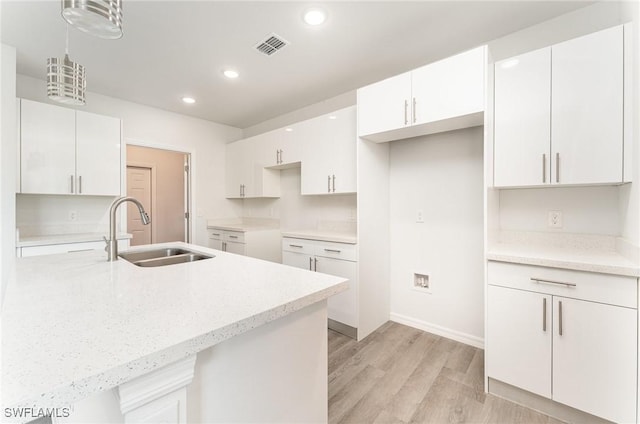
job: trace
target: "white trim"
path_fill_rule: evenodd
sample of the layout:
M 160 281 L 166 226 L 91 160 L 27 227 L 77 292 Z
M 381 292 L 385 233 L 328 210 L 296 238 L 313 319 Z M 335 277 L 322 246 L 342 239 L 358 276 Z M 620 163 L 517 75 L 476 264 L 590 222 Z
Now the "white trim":
M 461 332 L 437 325 L 396 313 L 390 313 L 390 320 L 402 324 L 428 332 L 434 334 L 457 341 L 477 348 L 484 349 L 484 339 L 476 336 Z
M 147 147 L 183 153 L 189 155 L 190 168 L 189 170 L 190 202 L 188 206 L 191 217 L 189 220 L 189 231 L 187 239 L 191 243 L 194 239 L 194 213 L 197 202 L 196 178 L 195 178 L 197 166 L 197 153 L 196 149 L 176 145 L 168 144 L 152 141 L 126 137 L 124 139 L 125 147 L 124 149 L 126 154 L 126 146 L 131 145 L 143 147 Z M 123 172 L 126 173 L 126 160 L 123 168 Z

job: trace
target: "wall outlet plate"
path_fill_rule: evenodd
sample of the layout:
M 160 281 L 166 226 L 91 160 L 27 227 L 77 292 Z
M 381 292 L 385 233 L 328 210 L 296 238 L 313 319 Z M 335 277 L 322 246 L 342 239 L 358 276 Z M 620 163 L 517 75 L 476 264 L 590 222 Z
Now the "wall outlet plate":
M 69 212 L 68 217 L 69 221 L 77 221 L 77 211 L 72 211 L 74 210 L 70 211 Z
M 562 211 L 549 211 L 548 214 L 548 222 L 547 224 L 549 228 L 562 228 L 563 226 Z
M 416 223 L 424 223 L 424 211 L 422 210 L 418 210 L 416 214 Z

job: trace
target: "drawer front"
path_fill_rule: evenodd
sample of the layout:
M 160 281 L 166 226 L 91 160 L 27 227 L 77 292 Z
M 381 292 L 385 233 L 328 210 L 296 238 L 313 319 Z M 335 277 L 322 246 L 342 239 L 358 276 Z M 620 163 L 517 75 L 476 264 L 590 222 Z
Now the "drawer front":
M 293 238 L 286 238 L 286 237 L 282 239 L 282 250 L 290 252 L 301 253 L 312 256 L 315 252 L 315 242 L 310 240 L 301 239 Z
M 326 257 L 333 258 L 350 261 L 357 261 L 357 245 L 351 244 L 327 242 L 317 242 L 315 249 L 315 255 L 321 257 Z
M 488 284 L 493 285 L 521 289 L 541 293 L 597 302 L 626 307 L 637 308 L 637 288 L 638 282 L 635 277 L 630 277 L 542 267 L 501 262 L 489 261 L 488 266 Z
M 46 255 L 50 254 L 67 253 L 78 252 L 90 250 L 105 250 L 105 241 L 96 241 L 94 242 L 85 242 L 36 246 L 22 247 L 19 253 L 21 257 L 26 257 Z M 129 246 L 129 239 L 118 240 L 118 247 L 119 251 L 126 250 Z
M 232 231 L 224 231 L 223 234 L 223 239 L 226 241 L 242 243 L 246 242 L 245 241 L 245 234 L 244 232 Z
M 208 237 L 211 239 L 218 240 L 222 240 L 223 236 L 223 232 L 222 230 L 212 229 L 208 229 Z

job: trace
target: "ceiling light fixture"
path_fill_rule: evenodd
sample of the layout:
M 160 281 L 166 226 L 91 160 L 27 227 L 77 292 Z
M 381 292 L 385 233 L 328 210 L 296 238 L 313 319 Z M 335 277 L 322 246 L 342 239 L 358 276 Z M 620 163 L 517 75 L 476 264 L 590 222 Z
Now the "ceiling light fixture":
M 313 8 L 315 9 L 310 9 L 305 12 L 303 16 L 304 21 L 309 25 L 316 26 L 320 25 L 324 23 L 326 19 L 326 14 L 322 9 Z
M 85 104 L 85 95 L 86 85 L 85 70 L 84 66 L 70 60 L 68 54 L 69 36 L 68 25 L 67 28 L 65 54 L 64 58 L 60 58 L 52 57 L 47 59 L 47 94 L 49 99 L 62 103 L 77 106 Z
M 100 38 L 107 39 L 119 39 L 123 36 L 122 25 L 123 14 L 122 5 L 122 0 L 62 0 L 62 17 L 70 24 L 82 31 Z
M 333 120 L 337 119 L 337 116 L 335 115 L 330 115 L 328 118 L 328 119 Z
M 182 100 L 184 103 L 189 104 L 193 104 L 197 101 L 194 98 L 190 97 L 183 97 Z
M 224 76 L 230 79 L 234 79 L 239 77 L 239 73 L 238 72 L 234 70 L 228 69 L 223 72 Z
M 285 131 L 287 132 L 291 132 L 294 130 L 291 128 L 285 128 Z

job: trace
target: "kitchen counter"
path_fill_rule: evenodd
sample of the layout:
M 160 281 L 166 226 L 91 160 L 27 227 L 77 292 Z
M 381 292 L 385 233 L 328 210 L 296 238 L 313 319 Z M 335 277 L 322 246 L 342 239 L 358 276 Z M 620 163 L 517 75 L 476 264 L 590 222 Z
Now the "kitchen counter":
M 499 243 L 489 247 L 487 254 L 487 260 L 497 261 L 575 270 L 635 277 L 640 277 L 640 265 L 628 259 L 614 250 L 581 249 L 564 247 Z
M 108 263 L 103 251 L 91 251 L 16 259 L 15 275 L 7 287 L 2 314 L 2 390 L 4 407 L 58 407 L 72 404 L 93 394 L 104 391 L 253 329 L 322 301 L 346 289 L 346 280 L 247 257 L 182 243 L 165 243 L 156 247 L 177 246 L 215 255 L 215 258 L 190 263 L 153 268 L 138 267 L 124 260 Z M 148 246 L 128 250 L 148 250 Z
M 335 231 L 315 230 L 288 230 L 286 231 L 282 231 L 282 236 L 285 237 L 316 240 L 352 244 L 357 244 L 357 234 L 350 232 Z
M 21 237 L 16 243 L 16 247 L 25 247 L 51 245 L 73 243 L 93 242 L 98 241 L 103 241 L 103 237 L 108 235 L 106 233 L 74 233 L 70 234 L 42 235 Z M 120 233 L 116 235 L 118 240 L 131 239 L 133 235 L 125 233 Z
M 207 228 L 242 232 L 278 229 L 279 227 L 279 221 L 275 219 L 247 218 L 241 218 L 235 219 L 213 219 L 207 221 Z

